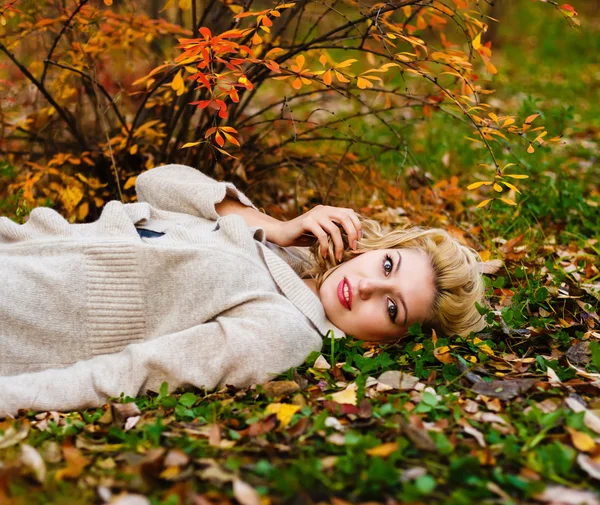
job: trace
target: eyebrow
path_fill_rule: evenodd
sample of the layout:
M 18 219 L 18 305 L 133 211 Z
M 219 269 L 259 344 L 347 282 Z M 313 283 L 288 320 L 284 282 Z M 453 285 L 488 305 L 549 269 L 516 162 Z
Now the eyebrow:
M 397 293 L 397 295 L 403 307 L 405 314 L 404 323 L 403 321 L 403 326 L 406 326 L 408 319 L 408 313 L 405 301 L 401 293 Z M 395 274 L 398 272 L 402 262 L 402 257 L 399 251 L 397 249 L 398 258 L 399 258 L 396 266 L 395 273 Z

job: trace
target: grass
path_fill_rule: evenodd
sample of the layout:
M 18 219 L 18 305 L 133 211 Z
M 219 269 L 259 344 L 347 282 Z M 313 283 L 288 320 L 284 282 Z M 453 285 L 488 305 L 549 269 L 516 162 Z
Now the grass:
M 564 144 L 530 154 L 497 146 L 504 162 L 514 162 L 531 177 L 522 183 L 517 208 L 494 203 L 486 209 L 474 210 L 479 193 L 465 191 L 466 184 L 490 175 L 477 165 L 486 153 L 471 148 L 467 135 L 441 114 L 406 130 L 416 166 L 429 174 L 446 207 L 446 214 L 413 203 L 409 211 L 434 224 L 445 224 L 449 213 L 458 231 L 469 230 L 492 256 L 503 259 L 503 270 L 486 278 L 492 310 L 481 308 L 490 323 L 485 333 L 467 338 L 433 338 L 414 326 L 408 337 L 396 345 L 369 350 L 355 340 L 324 341 L 323 354 L 332 368 L 316 368 L 314 355 L 296 370 L 283 375 L 275 385 L 240 390 L 202 391 L 118 399 L 103 408 L 57 415 L 25 413 L 16 420 L 0 423 L 0 502 L 15 504 L 73 504 L 102 503 L 134 494 L 147 496 L 152 505 L 224 503 L 355 503 L 359 502 L 467 505 L 477 502 L 510 504 L 548 502 L 567 488 L 579 494 L 572 503 L 598 503 L 597 480 L 600 474 L 598 418 L 598 381 L 600 370 L 599 300 L 588 285 L 599 284 L 600 226 L 597 152 L 600 137 L 598 83 L 599 18 L 592 7 L 577 6 L 584 24 L 581 32 L 572 31 L 559 16 L 535 2 L 508 3 L 499 34 L 495 103 L 522 118 L 537 111 L 552 134 L 564 135 Z M 410 384 L 388 390 L 371 379 L 388 372 L 388 384 L 398 379 L 392 371 L 401 371 Z M 459 206 L 444 193 L 442 181 L 456 175 Z M 383 158 L 381 169 L 396 176 L 397 158 Z M 124 412 L 122 407 L 134 404 L 140 409 Z M 22 442 L 15 433 L 27 433 Z M 335 394 L 347 390 L 343 399 Z

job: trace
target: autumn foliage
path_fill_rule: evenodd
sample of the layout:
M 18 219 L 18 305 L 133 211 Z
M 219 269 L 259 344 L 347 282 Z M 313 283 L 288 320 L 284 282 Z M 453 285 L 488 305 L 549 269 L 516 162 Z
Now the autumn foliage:
M 485 147 L 485 158 L 480 160 L 490 178 L 471 183 L 469 190 L 489 189 L 478 206 L 485 206 L 495 198 L 515 206 L 518 180 L 527 177 L 502 158 L 505 145 L 530 153 L 541 145 L 561 140 L 546 130 L 533 110 L 527 118 L 496 111 L 485 100 L 492 91 L 489 79 L 498 72 L 493 63 L 493 46 L 485 35 L 491 22 L 480 2 L 465 0 L 405 0 L 395 3 L 366 3 L 344 0 L 329 6 L 319 1 L 255 2 L 250 9 L 228 0 L 201 3 L 189 0 L 162 2 L 153 14 L 145 2 L 83 0 L 26 2 L 17 0 L 0 2 L 0 91 L 2 95 L 0 141 L 2 189 L 0 198 L 16 197 L 19 208 L 53 204 L 72 222 L 94 219 L 107 199 L 132 200 L 135 175 L 160 163 L 177 162 L 192 165 L 207 173 L 249 183 L 299 175 L 314 189 L 316 200 L 335 203 L 344 198 L 366 203 L 376 189 L 383 199 L 398 199 L 399 189 L 380 173 L 377 162 L 382 153 L 394 151 L 411 156 L 401 125 L 409 122 L 426 121 L 437 113 L 451 115 L 462 133 Z M 574 8 L 549 1 L 539 9 L 553 7 L 570 23 L 578 23 Z M 374 138 L 361 132 L 375 128 L 382 133 Z

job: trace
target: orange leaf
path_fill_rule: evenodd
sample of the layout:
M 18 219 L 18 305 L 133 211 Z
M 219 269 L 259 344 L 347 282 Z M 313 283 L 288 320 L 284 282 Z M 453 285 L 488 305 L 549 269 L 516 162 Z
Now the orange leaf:
M 536 114 L 531 115 L 526 118 L 525 123 L 528 124 L 532 123 L 532 122 L 540 115 L 536 113 Z
M 223 134 L 228 141 L 238 146 L 240 146 L 240 144 L 237 139 L 230 134 L 223 132 Z
M 326 65 L 327 61 L 327 57 L 323 54 L 322 54 L 319 59 L 320 63 L 324 66 Z
M 223 147 L 225 142 L 222 135 L 217 131 L 216 136 L 215 134 L 215 139 L 217 143 L 220 147 Z
M 385 443 L 375 447 L 365 450 L 365 453 L 371 456 L 377 456 L 385 458 L 397 450 L 398 450 L 399 446 L 398 442 L 392 442 L 388 443 Z
M 66 467 L 61 469 L 56 472 L 55 477 L 57 481 L 67 478 L 77 478 L 83 470 L 90 462 L 78 449 L 72 446 L 65 446 L 63 449 L 63 453 L 66 464 Z
M 111 6 L 113 4 L 113 0 L 104 0 L 104 4 L 108 6 Z
M 331 69 L 330 69 L 326 71 L 323 76 L 323 81 L 326 85 L 330 86 L 332 82 L 332 78 Z
M 298 77 L 293 81 L 292 86 L 293 88 L 299 90 L 302 86 L 302 82 L 300 78 Z
M 348 83 L 351 81 L 348 79 L 341 73 L 336 70 L 334 70 L 335 75 L 337 79 L 340 83 Z
M 302 55 L 298 55 L 296 58 L 296 64 L 300 70 L 304 65 L 305 61 L 305 57 Z
M 434 349 L 433 353 L 435 358 L 439 361 L 446 364 L 453 363 L 455 360 L 453 356 L 449 354 L 450 348 L 447 346 L 443 346 Z
M 369 80 L 365 79 L 362 77 L 357 77 L 357 84 L 358 88 L 363 89 L 371 88 L 373 87 L 373 83 Z
M 527 150 L 528 153 L 533 153 L 535 151 L 534 147 L 530 144 Z

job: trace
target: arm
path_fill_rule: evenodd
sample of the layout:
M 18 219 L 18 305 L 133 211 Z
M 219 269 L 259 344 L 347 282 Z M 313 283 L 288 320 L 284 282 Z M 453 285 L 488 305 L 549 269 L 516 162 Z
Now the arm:
M 251 303 L 243 308 L 236 317 L 222 316 L 210 322 L 176 333 L 138 344 L 131 345 L 119 353 L 97 356 L 69 367 L 0 378 L 0 417 L 15 413 L 21 408 L 37 410 L 70 410 L 99 406 L 111 396 L 144 394 L 147 389 L 158 391 L 161 383 L 167 380 L 170 391 L 185 384 L 212 388 L 229 384 L 241 387 L 270 380 L 272 374 L 279 374 L 294 366 L 300 365 L 311 351 L 321 349 L 322 339 L 295 310 L 286 306 L 287 301 L 266 307 L 264 303 Z
M 231 183 L 217 181 L 188 166 L 178 165 L 164 165 L 143 173 L 136 179 L 136 190 L 139 201 L 149 203 L 155 208 L 198 216 L 214 220 L 229 214 L 239 214 L 250 227 L 263 227 L 267 240 L 282 247 L 311 245 L 316 240 L 320 242 L 322 256 L 327 255 L 329 235 L 333 241 L 337 257 L 341 260 L 344 244 L 338 224 L 347 232 L 349 247 L 356 249 L 361 227 L 358 216 L 350 209 L 319 205 L 301 216 L 286 222 L 282 222 L 258 211 L 251 201 Z

